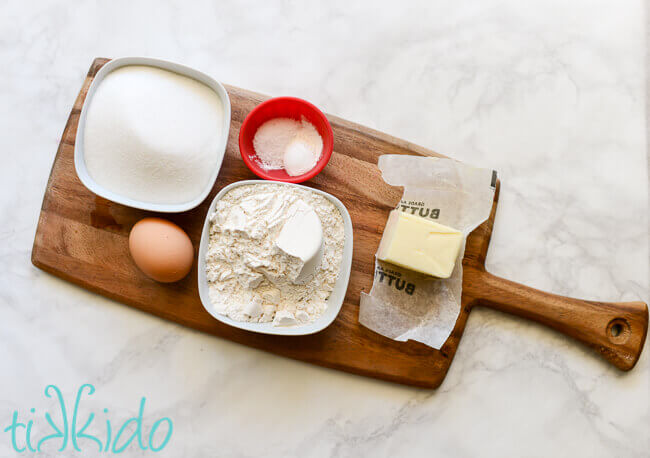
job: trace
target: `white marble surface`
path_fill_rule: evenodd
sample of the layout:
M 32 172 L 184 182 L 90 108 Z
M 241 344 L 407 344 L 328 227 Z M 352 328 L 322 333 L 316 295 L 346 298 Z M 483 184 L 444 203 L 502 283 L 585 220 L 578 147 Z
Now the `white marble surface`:
M 81 383 L 93 383 L 98 390 L 84 408 L 99 413 L 107 406 L 116 425 L 135 413 L 141 396 L 147 396 L 145 427 L 162 414 L 173 418 L 175 430 L 162 456 L 522 456 L 647 457 L 650 444 L 650 348 L 633 371 L 621 374 L 578 344 L 537 325 L 486 309 L 473 312 L 448 377 L 438 391 L 418 390 L 327 370 L 269 355 L 176 326 L 96 296 L 39 271 L 30 264 L 31 245 L 49 169 L 67 116 L 93 56 L 149 55 L 178 61 L 211 73 L 220 80 L 273 95 L 289 94 L 307 98 L 327 111 L 482 166 L 498 168 L 503 186 L 488 268 L 496 274 L 556 293 L 606 301 L 648 299 L 648 216 L 645 118 L 644 9 L 641 1 L 449 1 L 208 2 L 57 1 L 29 2 L 11 0 L 0 3 L 0 129 L 0 212 L 3 222 L 0 228 L 0 426 L 7 427 L 16 408 L 25 419 L 33 406 L 39 416 L 50 405 L 42 394 L 46 384 L 58 384 L 70 402 Z M 9 434 L 0 432 L 0 456 L 12 456 Z M 144 455 L 132 447 L 125 456 Z

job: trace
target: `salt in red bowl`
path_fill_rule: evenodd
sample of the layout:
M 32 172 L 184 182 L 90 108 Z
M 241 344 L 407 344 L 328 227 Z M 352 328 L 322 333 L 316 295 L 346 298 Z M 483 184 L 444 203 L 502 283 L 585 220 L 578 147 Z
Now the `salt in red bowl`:
M 277 97 L 262 102 L 249 113 L 242 124 L 239 134 L 239 146 L 242 159 L 250 170 L 259 177 L 264 179 L 292 183 L 298 183 L 306 181 L 320 173 L 330 159 L 333 148 L 333 132 L 330 124 L 325 115 L 314 105 L 302 99 L 291 97 Z M 276 118 L 291 118 L 299 121 L 304 118 L 313 125 L 323 140 L 323 148 L 320 158 L 314 167 L 305 174 L 294 176 L 288 175 L 284 169 L 264 170 L 261 166 L 253 145 L 253 139 L 258 128 L 267 121 Z

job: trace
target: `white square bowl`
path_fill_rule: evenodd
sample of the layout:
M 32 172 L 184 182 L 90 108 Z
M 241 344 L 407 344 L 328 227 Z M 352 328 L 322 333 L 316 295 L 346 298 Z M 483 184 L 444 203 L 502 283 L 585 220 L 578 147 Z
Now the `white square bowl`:
M 341 309 L 347 290 L 351 268 L 353 249 L 353 230 L 350 216 L 344 205 L 336 198 L 329 194 L 319 190 L 296 184 L 261 180 L 245 180 L 230 184 L 222 189 L 215 197 L 210 206 L 206 216 L 201 237 L 198 259 L 198 285 L 201 302 L 208 313 L 221 322 L 240 329 L 266 334 L 298 336 L 312 334 L 323 330 L 334 321 Z M 275 326 L 271 323 L 256 323 L 236 321 L 215 311 L 209 296 L 209 289 L 206 272 L 206 255 L 209 243 L 210 216 L 214 211 L 219 200 L 228 192 L 236 187 L 251 184 L 276 184 L 280 186 L 288 186 L 305 189 L 323 196 L 333 203 L 342 215 L 344 227 L 344 245 L 339 275 L 338 276 L 332 292 L 327 300 L 327 309 L 315 322 L 302 325 L 290 326 Z
M 81 111 L 75 143 L 74 158 L 75 169 L 81 181 L 89 190 L 97 195 L 114 202 L 131 207 L 145 210 L 169 213 L 182 212 L 195 208 L 208 196 L 217 178 L 223 159 L 229 135 L 231 116 L 231 107 L 229 97 L 224 87 L 217 81 L 211 77 L 194 69 L 179 64 L 157 59 L 141 57 L 125 57 L 112 60 L 103 66 L 97 73 L 89 89 Z M 158 68 L 176 73 L 196 80 L 204 84 L 214 91 L 222 101 L 224 112 L 222 129 L 223 135 L 216 152 L 219 156 L 218 160 L 208 183 L 203 191 L 193 200 L 178 204 L 162 204 L 136 200 L 120 194 L 118 190 L 112 190 L 98 184 L 89 174 L 86 167 L 84 152 L 84 142 L 85 126 L 88 108 L 92 102 L 93 95 L 107 74 L 119 68 L 132 65 L 140 65 Z

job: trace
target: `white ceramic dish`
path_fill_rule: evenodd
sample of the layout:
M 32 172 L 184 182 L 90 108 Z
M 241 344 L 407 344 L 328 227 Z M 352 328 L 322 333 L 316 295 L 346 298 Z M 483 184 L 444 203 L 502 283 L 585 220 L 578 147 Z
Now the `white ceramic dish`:
M 263 180 L 246 180 L 230 184 L 223 188 L 215 197 L 210 206 L 206 216 L 201 237 L 198 259 L 198 285 L 201 302 L 208 313 L 221 322 L 242 329 L 259 333 L 281 335 L 307 335 L 321 331 L 331 324 L 337 316 L 342 306 L 347 289 L 350 275 L 353 249 L 353 232 L 351 218 L 346 208 L 338 199 L 327 193 L 301 185 Z M 236 321 L 217 313 L 211 303 L 209 296 L 209 290 L 205 266 L 205 258 L 209 242 L 209 228 L 210 224 L 209 217 L 214 211 L 219 200 L 228 192 L 235 187 L 252 184 L 270 184 L 271 182 L 280 186 L 289 186 L 306 189 L 323 196 L 332 202 L 341 213 L 343 220 L 345 237 L 341 267 L 338 277 L 333 290 L 327 301 L 327 310 L 313 323 L 288 327 L 276 326 L 271 323 L 256 323 Z
M 231 117 L 231 107 L 229 98 L 225 89 L 219 82 L 207 75 L 191 68 L 178 64 L 158 59 L 138 57 L 126 57 L 112 60 L 103 66 L 96 75 L 88 91 L 80 116 L 75 143 L 74 160 L 76 172 L 83 184 L 92 192 L 111 201 L 131 207 L 145 210 L 170 213 L 186 211 L 196 207 L 207 197 L 213 186 L 220 169 L 228 140 Z M 221 99 L 224 110 L 223 125 L 222 127 L 224 134 L 217 150 L 219 157 L 217 164 L 205 189 L 193 200 L 178 204 L 161 204 L 135 200 L 120 194 L 118 190 L 111 190 L 98 184 L 90 175 L 87 170 L 84 157 L 84 138 L 87 110 L 91 103 L 95 91 L 107 74 L 118 68 L 132 65 L 142 65 L 160 68 L 197 80 L 212 89 Z

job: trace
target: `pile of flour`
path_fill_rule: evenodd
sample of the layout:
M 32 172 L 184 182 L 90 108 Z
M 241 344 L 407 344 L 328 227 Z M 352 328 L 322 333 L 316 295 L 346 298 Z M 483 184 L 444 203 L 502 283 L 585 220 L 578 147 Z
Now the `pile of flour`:
M 336 282 L 341 266 L 344 242 L 344 229 L 342 216 L 337 208 L 326 198 L 310 191 L 280 184 L 255 184 L 236 187 L 222 197 L 210 219 L 210 235 L 209 246 L 206 256 L 206 269 L 210 299 L 217 312 L 237 321 L 262 322 L 272 322 L 276 325 L 290 325 L 314 322 L 327 308 L 327 300 Z M 303 261 L 282 251 L 275 242 L 284 224 L 297 210 L 306 204 L 314 209 L 321 221 L 323 229 L 323 256 L 319 267 L 311 278 L 301 284 L 294 283 L 303 266 Z

